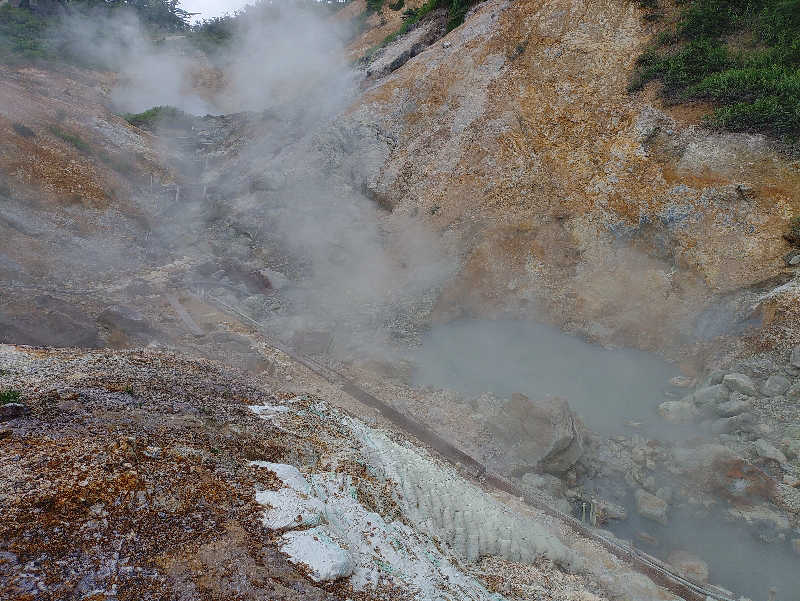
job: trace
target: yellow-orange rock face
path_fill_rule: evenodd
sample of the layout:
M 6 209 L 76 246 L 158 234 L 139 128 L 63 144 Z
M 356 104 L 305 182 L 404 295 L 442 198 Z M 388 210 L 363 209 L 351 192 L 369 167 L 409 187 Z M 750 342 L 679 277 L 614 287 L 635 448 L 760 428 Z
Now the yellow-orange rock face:
M 800 213 L 800 168 L 761 136 L 712 132 L 658 106 L 651 89 L 634 96 L 627 92 L 629 73 L 652 34 L 635 4 L 609 0 L 491 0 L 478 6 L 466 23 L 367 91 L 350 113 L 353 120 L 375 123 L 396 140 L 378 174 L 367 186 L 397 213 L 421 215 L 433 225 L 462 233 L 464 263 L 459 277 L 444 293 L 438 307 L 443 319 L 463 310 L 488 315 L 510 313 L 547 319 L 600 340 L 652 348 L 679 347 L 695 337 L 698 314 L 717 298 L 787 272 L 781 257 L 790 249 L 782 236 L 792 215 Z M 724 333 L 722 325 L 707 335 Z

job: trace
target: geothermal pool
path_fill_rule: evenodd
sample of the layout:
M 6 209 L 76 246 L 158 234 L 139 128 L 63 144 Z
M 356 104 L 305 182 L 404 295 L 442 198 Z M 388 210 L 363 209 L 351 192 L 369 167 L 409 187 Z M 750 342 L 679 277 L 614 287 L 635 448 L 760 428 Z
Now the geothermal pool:
M 672 430 L 657 414 L 657 405 L 665 400 L 665 392 L 670 388 L 669 379 L 678 374 L 677 369 L 655 355 L 631 349 L 609 350 L 586 342 L 548 325 L 508 320 L 462 320 L 434 327 L 426 335 L 415 358 L 414 384 L 452 389 L 467 396 L 490 392 L 503 398 L 516 392 L 525 394 L 531 398 L 541 398 L 547 395 L 564 397 L 589 428 L 607 435 L 619 434 L 625 427 L 635 423 L 644 434 L 653 428 Z
M 461 320 L 432 328 L 423 338 L 421 346 L 415 355 L 414 384 L 452 389 L 468 397 L 490 392 L 505 398 L 517 391 L 535 399 L 550 395 L 564 397 L 589 428 L 607 436 L 637 432 L 651 438 L 676 441 L 700 435 L 701 431 L 695 426 L 676 426 L 666 423 L 657 413 L 657 406 L 669 393 L 679 396 L 686 393 L 669 385 L 669 379 L 678 374 L 677 369 L 655 355 L 630 349 L 610 350 L 588 343 L 548 325 L 508 320 Z M 621 538 L 632 540 L 635 546 L 663 559 L 674 549 L 684 549 L 702 558 L 709 566 L 711 583 L 719 584 L 755 601 L 767 601 L 770 587 L 776 587 L 776 601 L 800 601 L 800 562 L 789 547 L 788 539 L 768 544 L 757 540 L 754 529 L 745 527 L 741 522 L 730 522 L 715 513 L 699 516 L 680 508 L 673 508 L 668 527 L 643 519 L 636 512 L 633 494 L 624 500 L 629 513 L 627 519 L 605 525 Z M 644 530 L 659 543 L 650 545 L 637 537 Z M 603 497 L 603 482 L 586 482 Z

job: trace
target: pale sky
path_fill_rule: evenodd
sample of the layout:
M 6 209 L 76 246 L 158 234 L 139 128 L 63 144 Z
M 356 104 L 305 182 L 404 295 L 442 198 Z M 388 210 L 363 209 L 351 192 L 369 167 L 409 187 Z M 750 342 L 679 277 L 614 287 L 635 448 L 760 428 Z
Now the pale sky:
M 252 4 L 256 0 L 181 0 L 180 5 L 186 11 L 199 14 L 191 19 L 194 21 L 217 16 L 221 16 L 227 13 L 232 13 L 248 4 Z

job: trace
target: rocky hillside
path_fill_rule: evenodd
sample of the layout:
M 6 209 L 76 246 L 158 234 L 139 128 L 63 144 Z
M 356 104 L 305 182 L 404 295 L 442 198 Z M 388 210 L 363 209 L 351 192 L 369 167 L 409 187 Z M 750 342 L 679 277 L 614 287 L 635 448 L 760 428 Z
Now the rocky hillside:
M 696 110 L 661 105 L 654 84 L 633 95 L 626 90 L 634 62 L 656 31 L 636 4 L 613 0 L 570 2 L 533 0 L 518 2 L 488 1 L 477 6 L 467 22 L 385 77 L 372 82 L 341 128 L 368 122 L 381 129 L 387 143 L 361 141 L 351 160 L 355 165 L 378 153 L 380 167 L 360 173 L 374 197 L 397 213 L 417 216 L 442 230 L 457 230 L 463 242 L 464 267 L 439 300 L 437 313 L 443 320 L 461 312 L 542 317 L 597 340 L 662 350 L 734 332 L 751 323 L 762 326 L 795 324 L 795 294 L 788 286 L 765 300 L 747 292 L 770 289 L 795 277 L 796 267 L 787 265 L 791 248 L 784 238 L 791 218 L 800 212 L 800 171 L 796 162 L 763 136 L 713 132 L 699 126 Z
M 323 397 L 282 392 L 274 380 L 249 379 L 216 363 L 192 361 L 164 353 L 134 351 L 121 353 L 61 351 L 2 346 L 2 390 L 18 390 L 21 397 L 2 406 L 0 473 L 4 521 L 0 527 L 0 590 L 5 598 L 24 599 L 263 599 L 521 599 L 526 598 L 594 600 L 613 597 L 664 599 L 674 598 L 571 528 L 505 495 L 486 491 L 399 433 L 371 427 L 335 409 Z
M 774 138 L 706 129 L 698 118 L 704 107 L 664 105 L 656 80 L 630 93 L 636 59 L 661 30 L 638 4 L 619 0 L 487 0 L 472 7 L 463 24 L 449 32 L 447 7 L 422 2 L 370 4 L 356 0 L 323 23 L 350 24 L 353 35 L 341 59 L 313 63 L 309 72 L 343 75 L 323 90 L 278 68 L 268 110 L 243 111 L 262 100 L 258 69 L 227 75 L 193 51 L 180 59 L 191 64 L 190 92 L 174 92 L 231 114 L 196 116 L 173 111 L 169 124 L 120 114 L 119 95 L 133 90 L 120 74 L 43 63 L 0 65 L 0 339 L 0 514 L 0 593 L 14 599 L 164 599 L 673 599 L 653 582 L 666 572 L 685 598 L 733 599 L 733 593 L 704 587 L 717 574 L 669 536 L 721 516 L 737 542 L 745 532 L 769 546 L 764 559 L 791 584 L 792 572 L 781 568 L 800 551 L 800 285 L 800 254 L 787 234 L 800 209 L 800 164 Z M 411 352 L 429 326 L 462 317 L 508 317 L 548 322 L 592 342 L 651 350 L 675 362 L 684 375 L 652 385 L 663 398 L 657 419 L 688 428 L 685 445 L 650 437 L 625 415 L 613 439 L 590 431 L 564 399 L 465 395 L 413 386 Z M 673 567 L 629 550 L 631 543 L 666 556 Z M 620 539 L 601 527 L 621 524 Z

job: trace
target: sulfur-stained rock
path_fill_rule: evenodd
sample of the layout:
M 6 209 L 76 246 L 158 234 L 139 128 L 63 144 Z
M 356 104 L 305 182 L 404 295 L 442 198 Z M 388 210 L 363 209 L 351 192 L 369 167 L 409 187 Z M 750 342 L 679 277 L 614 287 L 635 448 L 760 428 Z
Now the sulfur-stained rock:
M 676 568 L 679 573 L 685 577 L 700 584 L 708 582 L 709 570 L 708 564 L 698 557 L 686 551 L 680 550 L 676 550 L 669 554 L 667 561 Z

